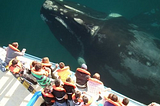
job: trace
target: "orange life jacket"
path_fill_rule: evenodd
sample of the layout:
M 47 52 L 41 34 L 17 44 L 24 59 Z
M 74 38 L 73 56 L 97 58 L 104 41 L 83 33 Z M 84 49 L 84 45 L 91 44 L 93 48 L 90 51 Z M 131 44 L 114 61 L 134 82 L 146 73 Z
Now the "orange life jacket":
M 90 76 L 91 75 L 90 72 L 89 72 L 86 70 L 81 68 L 77 68 L 77 71 L 84 73 Z
M 58 91 L 62 91 L 66 92 L 64 88 L 60 86 L 61 87 L 57 87 L 54 85 L 52 86 L 54 90 Z
M 30 66 L 30 70 L 32 70 L 33 66 L 31 61 Z
M 76 86 L 79 88 L 83 89 L 87 87 L 87 83 L 88 79 L 90 76 L 91 75 L 90 72 L 89 72 L 86 70 L 81 68 L 77 68 L 75 75 L 76 77 Z
M 17 74 L 21 71 L 22 67 L 22 65 L 20 61 L 18 61 L 18 63 L 14 66 L 12 66 L 12 64 L 13 58 L 9 63 L 9 69 L 13 74 Z
M 20 52 L 20 50 L 10 44 L 9 43 L 9 47 L 13 50 L 19 52 Z
M 13 74 L 17 74 L 21 71 L 21 67 L 17 65 L 13 66 L 10 66 L 9 69 Z
M 88 103 L 82 105 L 85 106 L 90 106 L 91 105 L 93 101 L 93 97 L 92 96 L 87 94 L 82 94 L 85 95 L 88 99 Z
M 32 72 L 37 75 L 43 75 L 48 76 L 48 72 L 47 72 L 43 69 L 39 69 L 41 70 L 36 71 L 34 67 L 31 69 L 31 73 Z
M 57 100 L 61 103 L 65 101 L 66 91 L 63 87 L 59 86 L 61 87 L 55 87 L 57 86 L 53 85 L 53 93 L 56 99 Z
M 73 92 L 76 87 L 75 84 L 74 84 L 71 82 L 64 82 L 63 88 L 65 89 L 68 96 L 68 100 L 72 100 L 72 94 L 75 92 Z
M 64 82 L 65 85 L 73 86 L 75 89 L 76 87 L 73 83 L 69 82 Z
M 45 93 L 44 90 L 41 91 L 43 99 L 47 102 L 55 103 L 53 102 L 55 102 L 55 98 L 54 98 L 53 94 L 49 93 Z
M 17 58 L 16 56 L 16 58 L 18 61 L 17 65 L 22 66 L 22 64 Z M 11 60 L 10 61 L 8 65 L 9 66 L 13 65 L 12 64 L 13 59 Z
M 68 66 L 63 67 L 65 68 L 59 69 L 57 70 L 58 76 L 60 76 L 61 79 L 64 83 L 66 80 L 69 76 L 70 75 L 71 75 L 70 67 Z
M 73 102 L 78 105 L 79 105 L 83 102 L 82 97 L 78 98 L 78 103 L 75 103 L 74 101 L 76 98 L 74 93 L 72 96 L 72 98 Z
M 32 64 L 30 64 L 30 70 L 33 68 Z

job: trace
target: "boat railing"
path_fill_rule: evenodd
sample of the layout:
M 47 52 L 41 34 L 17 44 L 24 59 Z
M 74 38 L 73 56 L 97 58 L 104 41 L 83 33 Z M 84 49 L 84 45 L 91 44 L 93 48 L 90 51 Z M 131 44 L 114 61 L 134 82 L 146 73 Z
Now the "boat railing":
M 42 99 L 43 98 L 39 98 L 42 96 L 41 91 L 39 91 L 35 92 L 35 93 L 32 97 L 30 101 L 28 102 L 27 106 L 40 106 L 40 104 L 44 101 L 42 100 L 38 101 L 38 99 Z M 38 102 L 40 103 L 35 103 Z

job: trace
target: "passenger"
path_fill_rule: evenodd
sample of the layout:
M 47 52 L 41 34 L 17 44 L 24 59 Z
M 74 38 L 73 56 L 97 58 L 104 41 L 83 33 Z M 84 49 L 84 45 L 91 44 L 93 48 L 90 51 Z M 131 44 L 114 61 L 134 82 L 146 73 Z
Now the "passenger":
M 30 69 L 31 71 L 34 66 L 35 68 L 35 65 L 39 62 L 35 61 L 32 61 L 30 65 Z
M 90 72 L 87 71 L 87 65 L 86 64 L 82 64 L 81 68 L 77 68 L 76 73 L 75 71 L 76 80 L 76 84 L 77 88 L 83 89 L 87 88 L 87 82 L 91 75 Z
M 45 87 L 48 85 L 50 85 L 50 83 L 54 80 L 48 77 L 48 72 L 47 72 L 42 68 L 42 64 L 40 63 L 36 63 L 35 67 L 33 67 L 31 71 L 32 75 L 36 78 L 37 81 L 43 89 Z
M 87 84 L 87 93 L 89 93 L 93 98 L 93 100 L 98 102 L 98 101 L 102 100 L 102 97 L 104 93 L 105 92 L 111 89 L 109 88 L 105 88 L 103 83 L 104 82 L 100 81 L 100 75 L 97 73 L 96 72 L 93 76 L 93 78 L 89 78 Z
M 93 101 L 98 101 L 102 99 L 101 94 L 102 92 L 102 95 L 105 90 L 104 85 L 100 80 L 93 78 L 89 78 L 87 84 L 87 93 L 88 93 L 95 98 L 92 98 L 95 100 Z
M 6 54 L 5 61 L 7 65 L 8 65 L 10 61 L 14 58 L 18 56 L 23 56 L 25 53 L 26 49 L 23 48 L 21 52 L 20 51 L 18 48 L 19 44 L 18 46 L 18 42 L 13 42 L 12 44 L 8 44 L 10 45 L 4 50 L 6 50 Z
M 74 106 L 73 99 L 72 101 L 72 96 L 75 92 L 75 90 L 76 86 L 72 83 L 72 81 L 70 77 L 69 76 L 66 80 L 66 82 L 64 82 L 63 88 L 65 89 L 68 96 L 68 101 L 67 99 L 68 106 Z
M 50 77 L 54 79 L 55 79 L 55 76 L 53 72 L 57 69 L 58 65 L 56 64 L 53 70 L 52 68 L 52 64 L 50 62 L 48 57 L 44 57 L 42 60 L 42 64 L 44 69 L 47 71 L 48 71 L 49 75 L 49 77 Z
M 104 96 L 104 101 L 107 101 L 110 99 L 110 101 L 113 95 L 111 92 L 108 96 Z M 107 102 L 105 103 L 108 104 Z
M 104 85 L 102 81 L 100 81 L 100 74 L 99 73 L 95 73 L 93 76 L 93 78 L 89 78 L 89 79 L 87 83 L 87 85 L 91 85 L 87 88 L 90 89 L 91 92 L 96 92 L 97 90 L 97 94 L 95 95 L 98 95 L 98 93 L 101 94 L 103 94 L 103 92 L 109 91 L 112 89 L 110 88 L 104 88 Z M 97 88 L 94 87 L 95 85 L 96 87 Z M 95 89 L 94 91 L 92 90 Z M 89 88 L 90 87 L 92 88 Z M 99 96 L 100 96 L 100 95 L 99 94 Z
M 61 63 L 60 61 L 59 66 L 61 68 L 56 71 L 58 75 L 62 82 L 65 82 L 67 78 L 71 75 L 70 67 L 69 66 L 65 66 L 65 65 L 62 61 Z
M 107 101 L 107 99 L 111 99 L 113 95 L 111 92 L 106 99 Z
M 124 98 L 122 102 L 123 105 L 126 106 L 128 105 L 129 101 L 129 99 L 128 98 Z
M 55 102 L 55 98 L 51 92 L 52 92 L 52 86 L 47 86 L 41 91 L 42 93 L 42 97 L 44 100 L 44 104 L 43 102 L 44 106 L 52 106 Z
M 60 85 L 60 80 L 58 79 L 55 80 L 55 85 L 53 85 L 53 89 L 52 93 L 55 97 L 55 105 L 58 106 L 67 106 L 66 100 L 68 99 L 65 89 Z
M 75 92 L 72 96 L 72 101 L 73 99 L 74 106 L 81 106 L 83 101 L 82 99 L 81 92 L 79 91 L 75 91 Z
M 23 72 L 23 70 L 21 62 L 19 61 L 15 58 L 13 59 L 9 62 L 9 69 L 12 74 L 17 78 L 21 76 L 22 76 Z
M 35 61 L 32 61 L 30 64 L 30 68 L 28 70 L 28 74 L 31 74 L 31 71 L 34 66 L 35 68 L 35 64 L 39 62 Z
M 83 95 L 82 98 L 83 102 L 83 106 L 90 106 L 92 103 L 93 102 L 92 97 L 89 98 L 85 95 Z
M 118 102 L 118 98 L 117 95 L 113 94 L 111 98 L 112 101 L 117 102 Z
M 82 99 L 84 104 L 82 105 L 87 106 L 90 106 L 86 104 L 89 102 L 88 101 L 88 98 L 85 96 L 83 96 Z
M 25 79 L 29 82 L 35 85 L 37 84 L 37 82 L 29 76 L 27 72 L 29 71 L 27 70 L 26 70 L 21 62 L 15 58 L 13 59 L 9 62 L 9 69 L 10 71 L 16 78 L 21 77 Z
M 111 96 L 111 99 L 107 99 L 105 103 L 104 102 L 104 106 L 122 106 L 120 102 L 119 103 L 118 98 L 115 94 L 111 95 L 113 94 L 109 95 Z M 109 98 L 110 98 L 110 97 L 109 96 Z
M 51 77 L 51 73 L 52 67 L 51 69 L 52 64 L 50 62 L 48 57 L 44 57 L 42 60 L 42 62 L 41 62 L 44 70 L 48 72 L 48 77 L 52 78 Z

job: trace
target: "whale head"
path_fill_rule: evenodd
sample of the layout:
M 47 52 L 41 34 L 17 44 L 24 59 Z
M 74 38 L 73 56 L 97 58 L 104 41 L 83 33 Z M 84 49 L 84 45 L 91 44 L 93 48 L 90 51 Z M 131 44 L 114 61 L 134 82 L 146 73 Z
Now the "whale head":
M 46 0 L 43 5 L 41 9 L 41 13 L 40 13 L 43 20 L 49 24 L 56 28 L 56 31 L 66 29 L 66 31 L 70 31 L 67 33 L 75 34 L 78 36 L 83 36 L 82 33 L 76 33 L 78 27 L 78 30 L 83 30 L 81 31 L 85 34 L 88 33 L 92 35 L 96 34 L 96 32 L 99 28 L 98 24 L 100 24 L 101 20 L 105 20 L 107 18 L 107 14 L 99 12 L 96 12 L 96 11 L 79 4 L 71 2 L 66 2 L 62 0 Z M 99 23 L 93 23 L 94 20 L 99 20 Z
M 46 0 L 43 5 L 40 12 L 42 20 L 44 20 L 48 25 L 50 29 L 54 35 L 59 41 L 62 45 L 66 45 L 67 50 L 69 50 L 71 48 L 79 48 L 74 51 L 74 53 L 70 53 L 75 57 L 83 57 L 83 51 L 85 43 L 90 43 L 88 42 L 90 38 L 90 37 L 96 35 L 96 34 L 100 28 L 100 26 L 103 22 L 103 20 L 106 20 L 107 16 L 107 14 L 105 13 L 98 12 L 87 7 L 76 3 L 70 2 L 66 2 L 62 0 Z M 77 45 L 72 45 L 75 44 Z

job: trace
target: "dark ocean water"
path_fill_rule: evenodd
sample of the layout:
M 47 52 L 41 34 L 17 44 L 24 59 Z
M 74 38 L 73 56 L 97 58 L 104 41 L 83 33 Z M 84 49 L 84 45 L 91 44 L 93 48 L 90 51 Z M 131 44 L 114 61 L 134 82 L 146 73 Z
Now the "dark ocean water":
M 4 46 L 6 46 L 14 41 L 20 42 L 19 43 L 20 47 L 19 45 L 20 51 L 23 47 L 27 49 L 27 53 L 40 57 L 48 56 L 50 59 L 50 61 L 57 62 L 63 61 L 65 64 L 70 66 L 73 71 L 79 66 L 77 62 L 71 55 L 56 39 L 51 32 L 46 24 L 41 20 L 40 15 L 40 9 L 44 1 L 45 0 L 33 0 L 32 2 L 27 0 L 1 0 L 0 3 L 0 15 L 1 13 L 0 22 L 0 46 L 6 45 Z M 118 13 L 130 20 L 130 19 L 137 16 L 143 12 L 152 10 L 153 8 L 157 8 L 160 4 L 160 0 L 107 0 L 71 0 L 85 5 L 86 5 L 96 10 L 108 13 L 115 12 L 113 13 Z M 156 36 L 158 37 L 158 29 L 159 28 L 155 29 L 157 32 Z M 148 101 L 144 101 L 142 102 L 148 103 Z M 127 96 L 131 97 L 133 96 L 129 95 Z M 136 22 L 136 18 L 134 21 Z M 104 72 L 100 72 L 98 73 L 102 73 Z

